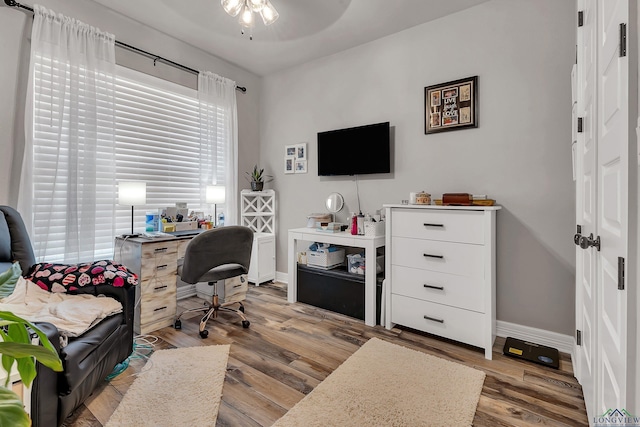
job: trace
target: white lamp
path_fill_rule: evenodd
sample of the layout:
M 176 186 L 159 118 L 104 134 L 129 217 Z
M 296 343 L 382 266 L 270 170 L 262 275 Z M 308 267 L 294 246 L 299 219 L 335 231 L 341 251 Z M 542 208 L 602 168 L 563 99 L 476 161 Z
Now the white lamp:
M 134 232 L 134 206 L 142 205 L 146 204 L 146 182 L 118 182 L 118 204 L 123 205 L 131 205 L 131 234 L 124 236 L 133 237 L 137 236 Z
M 219 185 L 208 185 L 206 188 L 206 203 L 214 205 L 214 225 L 216 225 L 217 219 L 217 209 L 216 204 L 221 204 L 225 202 L 225 186 Z

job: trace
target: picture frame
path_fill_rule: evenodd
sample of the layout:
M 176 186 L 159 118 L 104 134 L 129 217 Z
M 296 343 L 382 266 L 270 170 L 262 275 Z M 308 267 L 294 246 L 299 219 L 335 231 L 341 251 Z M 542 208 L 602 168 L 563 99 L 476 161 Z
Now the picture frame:
M 296 150 L 296 159 L 301 160 L 306 160 L 307 158 L 307 144 L 305 143 L 295 144 Z
M 285 158 L 288 157 L 293 157 L 297 156 L 297 145 L 286 145 L 285 148 Z
M 307 160 L 300 159 L 296 159 L 294 169 L 295 167 L 295 173 L 298 174 L 307 173 Z
M 295 173 L 295 166 L 296 160 L 295 156 L 285 156 L 284 161 L 284 173 L 287 174 L 291 174 Z
M 478 127 L 478 76 L 470 77 L 430 86 L 424 87 L 424 108 L 425 134 L 429 134 L 453 130 L 457 130 Z

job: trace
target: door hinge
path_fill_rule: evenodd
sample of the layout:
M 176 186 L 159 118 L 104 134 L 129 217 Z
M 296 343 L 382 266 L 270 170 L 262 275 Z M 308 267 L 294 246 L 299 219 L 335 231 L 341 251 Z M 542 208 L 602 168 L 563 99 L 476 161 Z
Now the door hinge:
M 583 131 L 583 119 L 582 117 L 578 117 L 577 122 L 577 131 L 578 133 L 582 133 Z
M 625 259 L 622 257 L 618 257 L 618 290 L 624 290 L 625 288 Z
M 619 57 L 625 57 L 627 53 L 627 24 L 621 22 L 620 27 L 620 46 Z
M 576 337 L 577 345 L 582 345 L 582 340 L 581 336 L 582 334 L 580 330 L 576 330 Z
M 583 11 L 578 11 L 578 27 L 582 27 L 584 24 L 583 18 L 584 16 Z

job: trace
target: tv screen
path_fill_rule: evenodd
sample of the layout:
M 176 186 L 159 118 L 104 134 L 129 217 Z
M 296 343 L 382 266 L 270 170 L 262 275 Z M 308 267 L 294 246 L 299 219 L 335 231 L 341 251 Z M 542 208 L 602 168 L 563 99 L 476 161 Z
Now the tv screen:
M 318 133 L 317 147 L 318 171 L 318 176 L 350 175 L 390 173 L 390 126 L 389 122 L 369 125 L 323 132 Z

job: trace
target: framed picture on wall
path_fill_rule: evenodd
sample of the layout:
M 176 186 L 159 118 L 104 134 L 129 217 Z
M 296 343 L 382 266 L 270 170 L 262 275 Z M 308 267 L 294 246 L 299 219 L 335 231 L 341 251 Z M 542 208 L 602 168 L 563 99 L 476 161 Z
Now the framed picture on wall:
M 287 174 L 291 174 L 295 173 L 295 164 L 296 160 L 295 156 L 285 156 L 284 161 L 284 173 Z
M 306 160 L 296 159 L 295 162 L 295 172 L 296 174 L 301 173 L 307 173 L 307 162 Z
M 295 157 L 297 154 L 297 146 L 295 145 L 286 145 L 285 148 L 285 156 L 288 157 L 290 156 Z
M 307 144 L 305 143 L 301 143 L 296 145 L 295 144 L 296 150 L 296 158 L 300 160 L 306 160 L 307 158 L 307 150 L 306 148 Z
M 478 89 L 478 75 L 467 78 L 429 86 L 424 88 L 425 110 L 424 108 L 425 134 L 454 130 L 464 129 L 472 127 L 478 127 L 478 111 L 477 107 Z

